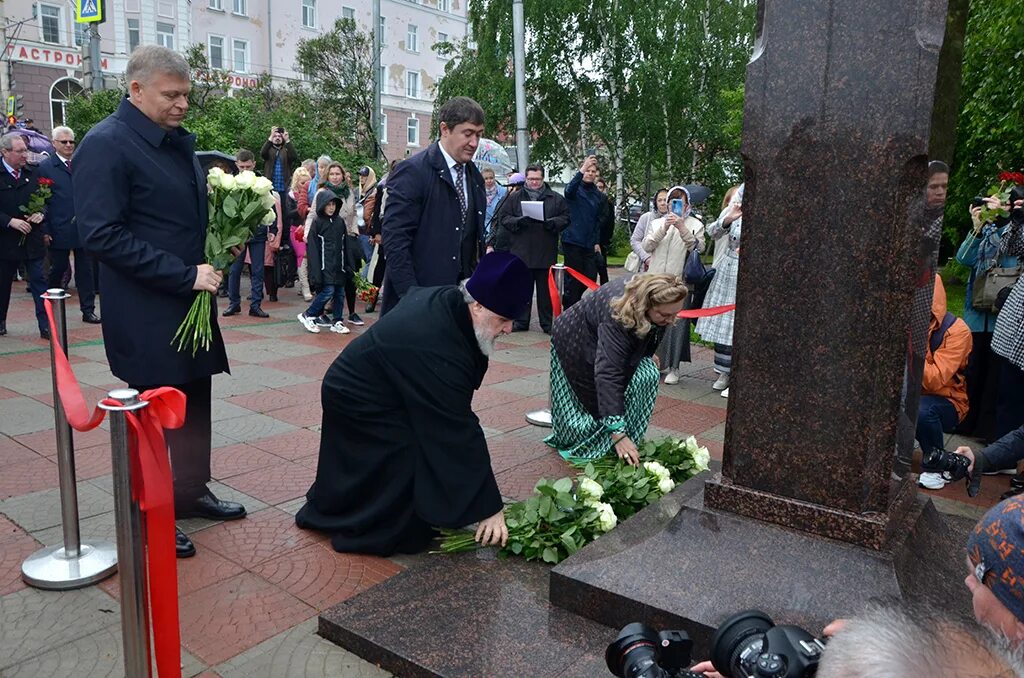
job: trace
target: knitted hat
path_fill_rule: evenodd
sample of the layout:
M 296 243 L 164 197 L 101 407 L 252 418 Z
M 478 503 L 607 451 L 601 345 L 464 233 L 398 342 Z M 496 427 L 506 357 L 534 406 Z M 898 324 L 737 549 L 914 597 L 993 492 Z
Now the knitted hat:
M 532 302 L 533 286 L 533 277 L 523 261 L 511 253 L 494 251 L 483 256 L 472 275 L 466 282 L 466 289 L 478 303 L 494 313 L 506 319 L 517 319 Z
M 974 568 L 974 576 L 984 585 L 988 587 L 999 601 L 1020 621 L 1024 623 L 1024 495 L 1018 495 L 1001 502 L 988 511 L 975 527 L 968 540 L 967 549 L 969 559 Z

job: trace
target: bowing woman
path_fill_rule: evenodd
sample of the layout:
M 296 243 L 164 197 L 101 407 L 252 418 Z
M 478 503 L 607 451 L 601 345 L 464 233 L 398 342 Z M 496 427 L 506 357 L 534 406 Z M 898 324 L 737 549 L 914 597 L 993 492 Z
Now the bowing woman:
M 687 288 L 678 276 L 666 274 L 640 274 L 631 278 L 612 281 L 582 299 L 555 320 L 552 331 L 551 372 L 551 398 L 552 434 L 544 441 L 567 459 L 594 459 L 612 451 L 632 465 L 638 463 L 639 456 L 636 445 L 643 437 L 650 422 L 658 389 L 659 369 L 654 354 L 667 328 L 674 323 L 687 295 Z

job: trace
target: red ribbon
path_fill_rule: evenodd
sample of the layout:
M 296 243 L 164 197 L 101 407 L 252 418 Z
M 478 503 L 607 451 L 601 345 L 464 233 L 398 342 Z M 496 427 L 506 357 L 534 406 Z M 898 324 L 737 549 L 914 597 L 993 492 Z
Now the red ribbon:
M 180 428 L 184 422 L 186 399 L 181 391 L 167 386 L 142 392 L 138 398 L 149 403 L 147 407 L 125 414 L 129 430 L 129 450 L 133 481 L 132 492 L 146 521 L 146 561 L 157 672 L 162 678 L 181 677 L 180 646 L 172 475 L 163 430 Z M 90 413 L 69 362 L 59 342 L 50 300 L 44 299 L 52 340 L 59 397 L 69 423 L 74 429 L 83 432 L 93 429 L 103 421 L 106 411 L 97 407 Z M 122 405 L 118 401 L 108 398 L 101 401 L 107 405 Z
M 736 304 L 730 304 L 721 306 L 697 309 L 682 310 L 676 315 L 680 318 L 685 319 L 707 317 L 722 314 L 735 310 Z M 550 267 L 548 281 L 549 293 L 553 313 L 553 317 L 558 317 L 562 311 L 561 298 L 558 292 L 553 273 L 555 267 Z M 599 284 L 570 267 L 564 267 L 565 271 L 591 290 L 599 289 Z

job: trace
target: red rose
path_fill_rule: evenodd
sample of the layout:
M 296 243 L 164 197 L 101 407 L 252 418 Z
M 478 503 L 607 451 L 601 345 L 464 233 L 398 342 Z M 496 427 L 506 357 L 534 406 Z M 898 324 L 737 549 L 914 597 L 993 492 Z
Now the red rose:
M 43 177 L 38 180 L 39 186 L 49 187 L 54 184 L 53 180 L 48 178 Z
M 998 178 L 1000 182 L 1008 182 L 1016 184 L 1024 184 L 1024 173 L 1018 172 L 1001 172 Z

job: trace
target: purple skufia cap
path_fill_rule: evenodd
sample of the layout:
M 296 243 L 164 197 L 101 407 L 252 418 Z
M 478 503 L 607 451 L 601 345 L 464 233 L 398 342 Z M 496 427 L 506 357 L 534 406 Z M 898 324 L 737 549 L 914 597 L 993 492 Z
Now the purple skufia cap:
M 523 261 L 511 253 L 494 251 L 483 256 L 472 275 L 466 282 L 466 289 L 478 303 L 494 313 L 506 319 L 517 319 L 532 301 L 533 289 L 533 276 Z
M 524 174 L 518 172 L 513 174 L 509 177 L 507 185 L 510 186 L 514 186 L 521 185 L 525 184 L 526 178 Z

